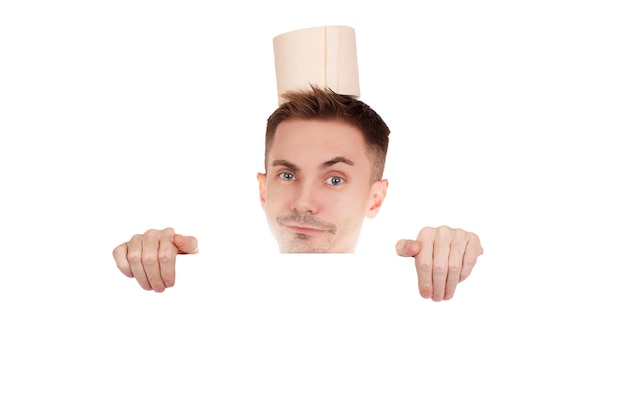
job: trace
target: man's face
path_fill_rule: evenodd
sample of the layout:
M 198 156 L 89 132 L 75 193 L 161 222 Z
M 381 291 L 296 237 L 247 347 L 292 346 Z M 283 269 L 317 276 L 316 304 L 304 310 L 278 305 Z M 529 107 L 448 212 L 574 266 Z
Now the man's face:
M 387 185 L 386 179 L 371 183 L 372 150 L 368 150 L 363 134 L 356 128 L 340 120 L 317 120 L 289 119 L 278 125 L 267 159 L 267 174 L 258 174 L 261 203 L 266 213 L 270 229 L 278 242 L 281 252 L 304 253 L 316 252 L 323 253 L 347 253 L 354 252 L 364 217 L 375 217 L 384 199 Z

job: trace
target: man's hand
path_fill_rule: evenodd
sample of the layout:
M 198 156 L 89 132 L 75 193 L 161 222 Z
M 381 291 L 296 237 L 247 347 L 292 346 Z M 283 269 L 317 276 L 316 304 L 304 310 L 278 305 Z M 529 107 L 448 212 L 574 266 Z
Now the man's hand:
M 423 298 L 430 298 L 434 301 L 448 300 L 453 297 L 457 285 L 469 276 L 479 256 L 483 254 L 483 249 L 477 235 L 460 229 L 453 229 L 446 226 L 436 228 L 427 227 L 421 230 L 416 240 L 400 240 L 396 245 L 397 255 L 405 257 L 414 257 L 418 280 L 418 285 L 420 293 Z
M 192 254 L 198 252 L 198 243 L 195 237 L 176 234 L 173 228 L 167 228 L 163 230 L 149 230 L 142 235 L 134 235 L 130 241 L 121 244 L 113 250 L 113 256 L 120 271 L 130 278 L 134 277 L 143 289 L 161 292 L 175 284 L 175 262 L 177 254 Z

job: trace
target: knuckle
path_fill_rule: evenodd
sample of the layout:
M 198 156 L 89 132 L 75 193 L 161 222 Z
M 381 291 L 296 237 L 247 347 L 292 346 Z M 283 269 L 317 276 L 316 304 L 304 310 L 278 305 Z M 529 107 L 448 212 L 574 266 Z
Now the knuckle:
M 461 271 L 462 267 L 460 263 L 454 262 L 450 262 L 450 263 L 447 268 L 449 272 L 454 273 L 458 273 Z
M 469 240 L 469 234 L 462 229 L 458 228 L 457 229 L 453 229 L 452 232 L 454 237 L 461 238 Z
M 141 262 L 142 258 L 142 257 L 141 253 L 134 251 L 129 251 L 128 255 L 127 253 L 127 258 L 130 263 L 136 263 Z
M 112 252 L 113 257 L 117 258 L 123 256 L 123 255 L 125 251 L 124 244 L 121 244 L 114 248 Z
M 158 254 L 158 258 L 159 262 L 165 263 L 169 263 L 170 262 L 175 258 L 175 256 L 171 251 L 167 250 L 160 250 Z
M 444 225 L 437 228 L 436 233 L 437 238 L 441 239 L 444 238 L 450 238 L 457 235 L 459 229 L 454 229 L 448 226 Z
M 419 260 L 416 265 L 418 270 L 421 271 L 430 271 L 432 268 L 432 262 L 429 260 Z
M 476 254 L 476 256 L 481 256 L 484 252 L 484 250 L 480 241 L 478 237 L 474 235 L 475 236 L 471 237 L 469 243 L 474 250 L 475 248 Z
M 148 253 L 144 253 L 141 258 L 142 261 L 144 265 L 155 265 L 157 262 L 157 256 L 156 256 L 153 254 Z
M 439 264 L 434 264 L 433 267 L 433 273 L 436 274 L 443 274 L 447 272 L 448 270 L 448 269 L 447 265 Z
M 144 236 L 152 238 L 157 238 L 167 234 L 172 234 L 174 233 L 174 229 L 169 227 L 168 228 L 162 229 L 157 229 L 151 228 L 153 229 L 148 229 L 144 234 Z
M 477 261 L 478 260 L 474 257 L 469 257 L 468 259 L 464 260 L 464 265 L 467 267 L 472 268 L 476 265 Z
M 442 233 L 446 232 L 450 232 L 454 230 L 450 227 L 446 225 L 443 225 L 437 228 L 437 232 Z

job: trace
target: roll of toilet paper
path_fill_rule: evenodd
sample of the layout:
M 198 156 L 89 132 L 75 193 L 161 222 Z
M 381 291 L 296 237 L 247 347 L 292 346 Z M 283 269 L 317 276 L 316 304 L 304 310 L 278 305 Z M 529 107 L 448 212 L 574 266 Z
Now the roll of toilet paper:
M 302 90 L 309 89 L 312 85 L 323 88 L 329 88 L 338 93 L 359 97 L 360 93 L 355 30 L 349 26 L 321 26 L 296 30 L 276 36 L 273 40 L 278 98 L 279 104 L 283 102 L 282 94 L 288 91 Z

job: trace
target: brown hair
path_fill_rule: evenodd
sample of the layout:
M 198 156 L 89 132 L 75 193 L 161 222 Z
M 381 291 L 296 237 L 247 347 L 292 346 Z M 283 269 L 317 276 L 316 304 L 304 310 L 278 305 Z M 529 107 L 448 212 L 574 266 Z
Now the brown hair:
M 370 107 L 353 96 L 338 94 L 327 88 L 312 87 L 312 90 L 287 92 L 281 96 L 286 101 L 281 104 L 267 120 L 265 147 L 265 164 L 267 164 L 267 159 L 277 127 L 283 121 L 296 118 L 305 119 L 341 120 L 357 128 L 363 135 L 367 145 L 374 155 L 372 166 L 372 182 L 382 179 L 388 144 L 389 128 L 380 116 Z

